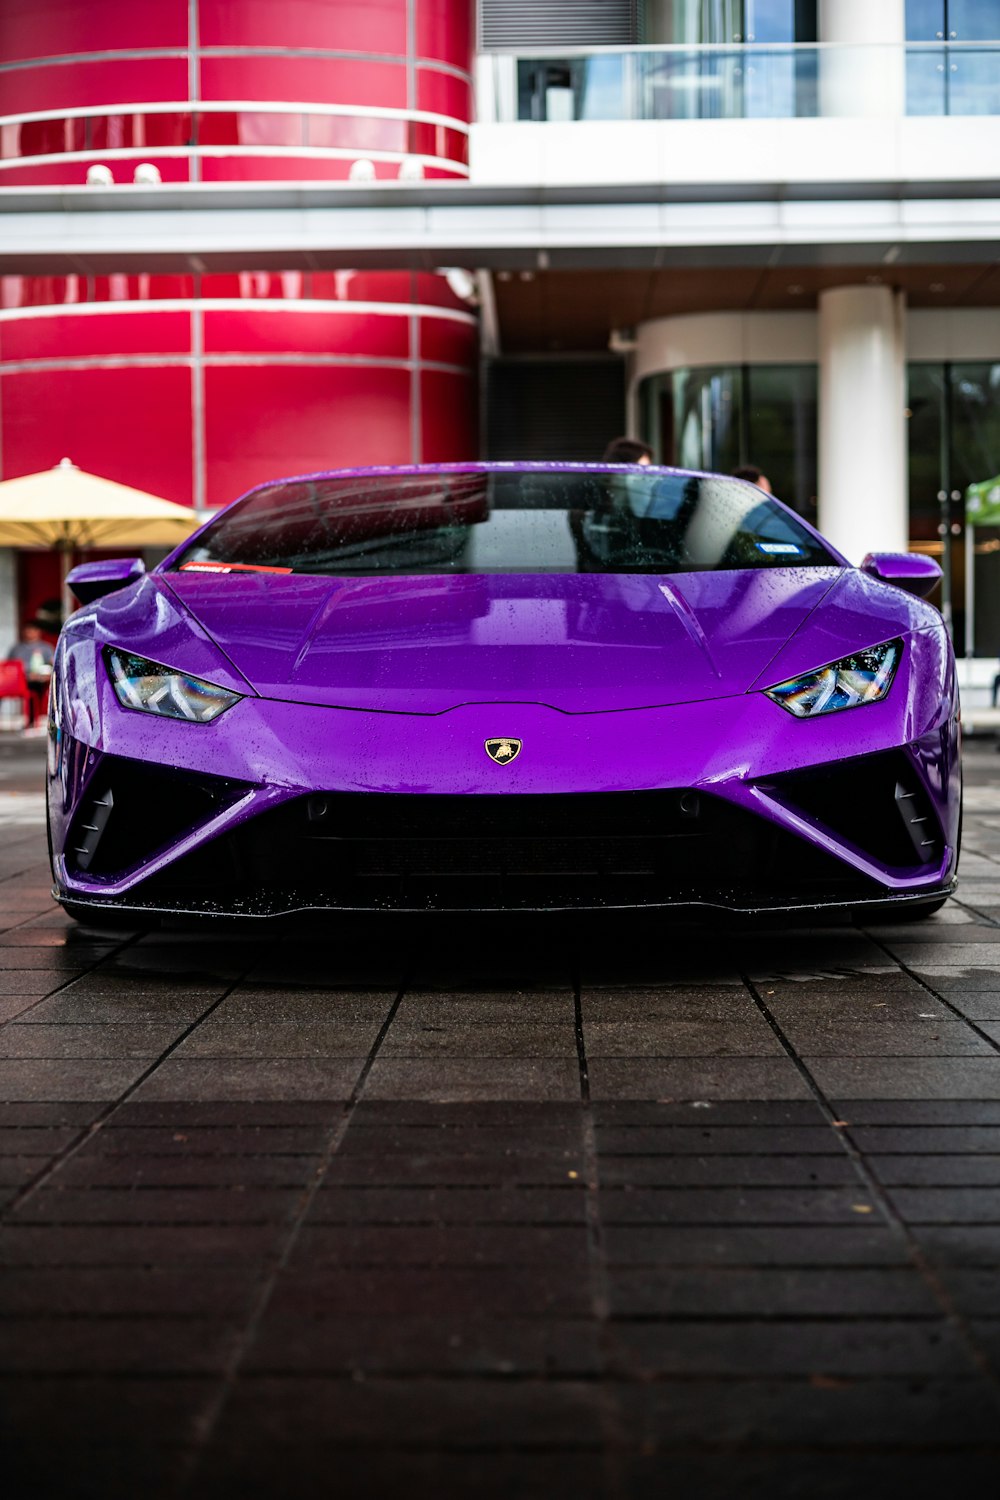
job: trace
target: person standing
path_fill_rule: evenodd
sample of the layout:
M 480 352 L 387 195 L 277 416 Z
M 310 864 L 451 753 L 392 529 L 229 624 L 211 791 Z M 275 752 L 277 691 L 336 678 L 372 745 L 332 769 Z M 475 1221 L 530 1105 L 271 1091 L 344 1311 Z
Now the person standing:
M 772 495 L 773 491 L 770 482 L 767 477 L 759 467 L 750 464 L 739 466 L 731 472 L 731 476 L 748 482 L 755 485 L 767 495 Z
M 653 451 L 650 446 L 638 440 L 625 437 L 620 437 L 611 441 L 605 449 L 602 461 L 606 463 L 648 465 L 653 462 Z

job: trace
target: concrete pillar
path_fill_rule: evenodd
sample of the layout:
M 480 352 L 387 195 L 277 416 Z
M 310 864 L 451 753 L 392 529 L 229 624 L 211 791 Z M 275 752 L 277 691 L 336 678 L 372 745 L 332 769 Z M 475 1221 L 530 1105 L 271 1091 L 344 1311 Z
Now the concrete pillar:
M 825 116 L 899 116 L 905 113 L 906 64 L 905 59 L 905 0 L 819 0 L 819 37 L 822 44 L 834 44 L 820 51 L 820 113 Z
M 888 287 L 854 286 L 826 290 L 819 297 L 819 528 L 855 564 L 870 550 L 906 551 L 908 543 L 908 489 L 906 475 L 904 297 Z

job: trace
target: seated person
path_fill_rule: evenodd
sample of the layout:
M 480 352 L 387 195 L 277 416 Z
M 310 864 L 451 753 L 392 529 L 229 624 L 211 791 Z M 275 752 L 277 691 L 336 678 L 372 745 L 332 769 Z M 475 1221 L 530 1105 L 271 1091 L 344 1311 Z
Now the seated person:
M 43 625 L 34 619 L 22 627 L 19 641 L 10 648 L 5 659 L 21 661 L 24 666 L 28 686 L 32 696 L 32 723 L 43 712 L 52 672 L 54 655 L 53 648 L 45 638 Z

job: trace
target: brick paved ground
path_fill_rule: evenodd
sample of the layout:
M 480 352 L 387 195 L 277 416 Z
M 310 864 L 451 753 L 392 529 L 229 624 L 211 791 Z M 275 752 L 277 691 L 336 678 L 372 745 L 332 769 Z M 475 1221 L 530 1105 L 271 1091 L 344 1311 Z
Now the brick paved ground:
M 325 1495 L 526 1497 L 844 1497 L 996 1492 L 1000 1475 L 1000 819 L 1000 763 L 989 745 L 971 751 L 961 898 L 931 922 L 896 927 L 672 934 L 657 923 L 333 925 L 323 934 L 83 934 L 51 906 L 33 778 L 9 748 L 0 752 L 0 1070 L 3 1476 L 5 1494 L 114 1497 Z

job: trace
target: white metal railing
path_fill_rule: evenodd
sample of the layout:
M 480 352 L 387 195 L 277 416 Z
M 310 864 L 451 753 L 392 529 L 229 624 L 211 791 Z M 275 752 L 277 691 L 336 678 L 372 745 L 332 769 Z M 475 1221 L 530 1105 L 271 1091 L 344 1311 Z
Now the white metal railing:
M 140 155 L 160 158 L 293 155 L 316 159 L 357 159 L 394 162 L 407 155 L 430 167 L 464 173 L 469 122 L 432 111 L 375 106 L 241 100 L 204 101 L 162 100 L 32 111 L 0 116 L 0 170 L 47 163 L 116 161 Z

